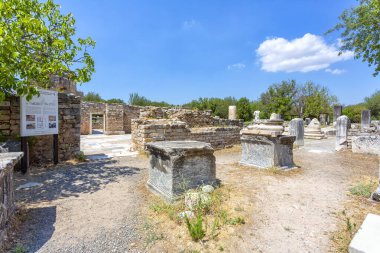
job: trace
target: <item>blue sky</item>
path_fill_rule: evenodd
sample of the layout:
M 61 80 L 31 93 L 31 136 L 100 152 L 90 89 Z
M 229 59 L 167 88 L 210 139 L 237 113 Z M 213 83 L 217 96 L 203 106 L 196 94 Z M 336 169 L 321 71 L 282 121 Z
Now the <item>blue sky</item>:
M 181 104 L 200 97 L 222 97 L 231 96 L 257 99 L 271 84 L 290 79 L 295 79 L 300 83 L 311 81 L 328 87 L 333 95 L 338 96 L 340 102 L 347 105 L 360 102 L 380 87 L 380 77 L 372 77 L 373 70 L 359 60 L 354 60 L 350 51 L 339 57 L 337 55 L 339 34 L 335 33 L 325 36 L 324 33 L 338 22 L 338 17 L 344 9 L 357 4 L 354 0 L 337 1 L 325 0 L 236 0 L 232 1 L 212 0 L 149 0 L 57 0 L 64 13 L 71 12 L 76 19 L 77 33 L 80 37 L 91 36 L 98 44 L 92 53 L 96 66 L 96 72 L 90 82 L 78 88 L 84 92 L 93 91 L 99 93 L 105 98 L 120 98 L 128 102 L 129 93 L 136 92 L 150 99 L 159 101 L 163 100 L 175 104 Z

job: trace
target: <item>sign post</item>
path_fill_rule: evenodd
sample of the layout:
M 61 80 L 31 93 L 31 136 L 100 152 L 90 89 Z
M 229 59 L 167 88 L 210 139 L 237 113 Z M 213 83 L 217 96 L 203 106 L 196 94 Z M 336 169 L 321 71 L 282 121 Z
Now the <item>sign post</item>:
M 53 160 L 56 165 L 58 162 L 58 92 L 47 90 L 39 90 L 40 96 L 35 96 L 28 102 L 25 97 L 20 97 L 20 104 L 21 109 L 20 118 L 20 131 L 22 146 L 22 150 L 24 153 L 22 160 L 22 170 L 25 174 L 28 170 L 29 164 L 29 157 L 27 137 L 29 136 L 50 135 L 54 135 L 53 142 Z

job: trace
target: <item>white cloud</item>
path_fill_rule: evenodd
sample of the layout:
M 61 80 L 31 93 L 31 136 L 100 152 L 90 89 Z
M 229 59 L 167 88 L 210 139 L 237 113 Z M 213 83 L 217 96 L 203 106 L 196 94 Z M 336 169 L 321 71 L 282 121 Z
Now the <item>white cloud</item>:
M 186 21 L 183 22 L 182 27 L 184 29 L 190 29 L 200 26 L 200 23 L 197 21 L 193 19 Z
M 236 64 L 228 65 L 227 68 L 229 70 L 240 71 L 244 69 L 246 66 L 245 64 L 241 63 L 234 63 Z
M 324 70 L 326 71 L 324 72 L 332 73 L 330 74 L 338 75 L 342 74 L 346 72 L 346 70 L 342 69 L 332 69 L 328 68 Z
M 321 36 L 319 36 L 307 33 L 301 38 L 297 38 L 291 41 L 289 41 L 283 38 L 276 38 L 268 39 L 261 43 L 256 52 L 260 59 L 261 65 L 262 63 L 261 69 L 269 72 L 278 72 L 282 71 L 287 72 L 307 72 L 320 70 L 329 68 L 331 64 L 340 61 L 351 59 L 353 56 L 353 52 L 349 51 L 344 52 L 339 56 L 338 44 L 334 44 L 328 45 Z

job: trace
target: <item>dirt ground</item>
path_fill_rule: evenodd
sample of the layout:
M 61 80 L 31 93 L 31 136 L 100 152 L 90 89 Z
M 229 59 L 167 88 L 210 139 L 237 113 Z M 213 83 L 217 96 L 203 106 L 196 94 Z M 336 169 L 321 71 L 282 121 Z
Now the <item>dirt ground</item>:
M 239 212 L 245 219 L 245 224 L 237 226 L 226 226 L 219 237 L 212 241 L 191 242 L 185 227 L 172 221 L 152 215 L 150 207 L 158 198 L 147 190 L 145 186 L 147 175 L 147 156 L 141 156 L 120 158 L 109 160 L 62 166 L 56 168 L 35 170 L 28 176 L 16 175 L 16 185 L 30 181 L 44 183 L 41 187 L 29 190 L 16 190 L 17 203 L 27 208 L 12 246 L 20 245 L 28 252 L 221 252 L 333 252 L 337 250 L 332 242 L 332 235 L 341 229 L 341 219 L 336 215 L 342 211 L 350 200 L 349 189 L 360 177 L 366 176 L 377 180 L 379 167 L 378 157 L 334 151 L 334 138 L 320 141 L 306 141 L 306 146 L 294 150 L 294 160 L 299 168 L 290 171 L 264 170 L 239 166 L 240 146 L 216 152 L 217 177 L 229 193 L 229 199 L 225 204 L 235 213 Z M 380 210 L 380 204 L 371 203 L 375 210 Z

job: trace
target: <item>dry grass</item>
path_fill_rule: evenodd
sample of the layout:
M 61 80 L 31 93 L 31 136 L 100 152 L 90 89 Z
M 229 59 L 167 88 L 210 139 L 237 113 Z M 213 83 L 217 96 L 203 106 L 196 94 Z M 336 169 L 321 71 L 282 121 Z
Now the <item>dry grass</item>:
M 380 215 L 380 203 L 373 201 L 368 198 L 368 192 L 373 192 L 376 188 L 376 183 L 377 179 L 368 177 L 361 177 L 349 190 L 350 193 L 348 194 L 350 198 L 348 202 L 344 204 L 344 209 L 340 212 L 335 214 L 338 221 L 338 229 L 331 236 L 332 243 L 330 252 L 339 252 L 343 253 L 348 251 L 348 247 L 355 234 L 360 227 L 368 213 L 372 213 L 375 214 Z
M 184 204 L 184 198 L 172 204 L 168 204 L 156 196 L 150 196 L 148 200 L 152 203 L 147 211 L 148 219 L 156 221 L 155 230 L 163 233 L 168 240 L 156 241 L 154 245 L 149 245 L 150 251 L 166 251 L 163 249 L 169 249 L 174 252 L 202 252 L 206 251 L 211 252 L 219 252 L 221 249 L 226 250 L 226 246 L 223 242 L 225 238 L 229 238 L 235 234 L 237 229 L 242 225 L 249 222 L 248 216 L 242 204 L 236 202 L 237 197 L 229 186 L 221 186 L 211 193 L 211 199 L 210 203 L 193 212 L 203 215 L 203 227 L 205 231 L 205 237 L 197 242 L 193 241 L 187 229 L 184 219 L 180 218 L 179 213 L 187 210 Z

